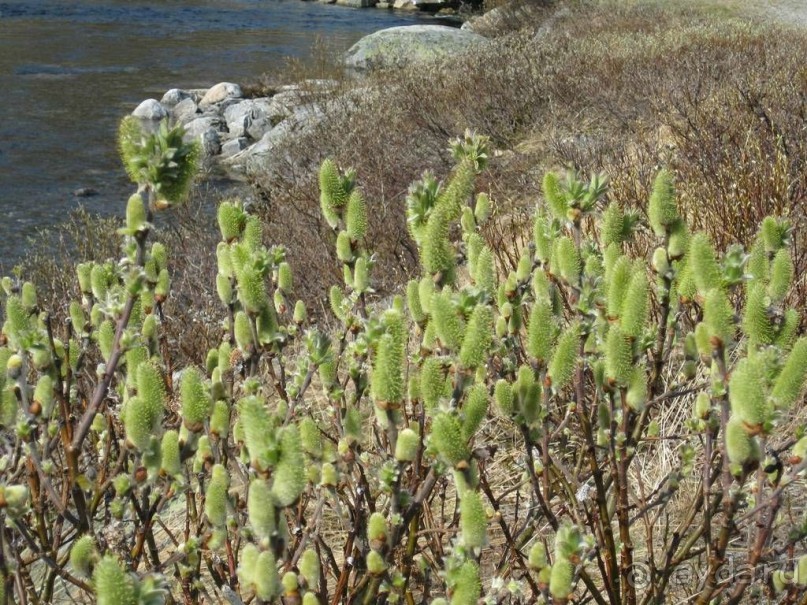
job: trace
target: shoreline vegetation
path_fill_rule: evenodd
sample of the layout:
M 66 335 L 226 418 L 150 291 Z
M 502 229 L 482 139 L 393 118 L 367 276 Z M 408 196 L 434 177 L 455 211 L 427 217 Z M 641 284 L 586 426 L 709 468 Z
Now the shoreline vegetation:
M 303 605 L 345 602 L 450 605 L 595 602 L 599 604 L 804 602 L 807 586 L 807 405 L 807 137 L 807 34 L 797 27 L 749 19 L 744 8 L 717 1 L 518 0 L 491 7 L 462 31 L 482 37 L 472 47 L 358 72 L 323 47 L 277 76 L 195 90 L 173 89 L 141 105 L 121 123 L 118 146 L 134 191 L 117 218 L 99 218 L 80 211 L 35 242 L 30 253 L 1 284 L 0 366 L 0 605 L 16 590 L 38 603 L 68 599 L 112 605 L 212 602 Z M 229 159 L 238 158 L 239 196 L 221 200 L 208 184 Z

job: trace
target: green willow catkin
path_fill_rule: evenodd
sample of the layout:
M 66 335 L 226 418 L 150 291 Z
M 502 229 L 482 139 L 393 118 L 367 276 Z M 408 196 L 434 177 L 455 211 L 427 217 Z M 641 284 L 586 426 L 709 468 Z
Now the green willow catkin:
M 93 537 L 87 534 L 77 539 L 74 543 L 70 551 L 70 565 L 77 574 L 84 577 L 89 577 L 91 574 L 91 569 L 98 555 Z
M 114 556 L 108 554 L 101 559 L 96 566 L 93 575 L 93 581 L 98 605 L 137 605 L 137 592 L 133 577 L 124 571 L 123 567 Z
M 615 324 L 610 327 L 606 341 L 605 352 L 605 364 L 606 376 L 617 385 L 622 386 L 626 386 L 630 380 L 633 368 L 633 358 L 631 346 L 629 338 L 621 329 L 618 325 Z
M 303 491 L 306 483 L 305 474 L 305 462 L 298 428 L 294 424 L 283 427 L 280 439 L 280 456 L 274 470 L 272 486 L 272 493 L 277 504 L 282 507 L 290 506 L 297 500 Z
M 398 462 L 411 462 L 415 460 L 420 446 L 420 437 L 415 431 L 410 428 L 404 428 L 398 435 L 395 447 L 395 457 Z
M 631 282 L 633 265 L 627 256 L 620 256 L 614 263 L 610 271 L 605 277 L 608 281 L 607 302 L 607 314 L 609 318 L 620 318 L 622 314 L 622 309 L 624 305 Z
M 321 194 L 321 199 L 324 200 L 324 204 L 331 209 L 337 209 L 342 207 L 347 201 L 349 193 L 343 184 L 343 180 L 335 163 L 330 159 L 325 159 L 321 165 L 319 175 L 319 183 Z
M 546 203 L 557 220 L 564 221 L 567 219 L 568 203 L 562 190 L 558 175 L 553 172 L 547 172 L 544 177 L 542 183 L 542 189 Z
M 547 300 L 539 299 L 532 308 L 528 326 L 527 349 L 528 354 L 539 364 L 546 364 L 551 354 L 555 330 L 555 322 L 551 306 Z
M 576 368 L 578 357 L 578 349 L 580 337 L 580 324 L 575 322 L 568 326 L 563 332 L 559 338 L 556 345 L 554 354 L 548 368 L 548 377 L 551 378 L 551 386 L 556 391 L 562 390 L 570 381 L 574 374 Z
M 748 462 L 754 461 L 759 458 L 759 448 L 754 437 L 748 434 L 742 420 L 738 417 L 732 417 L 727 424 L 725 436 L 726 446 L 726 451 L 730 462 L 739 465 L 744 465 Z
M 444 292 L 436 292 L 431 298 L 431 321 L 434 322 L 437 334 L 443 345 L 449 349 L 456 351 L 460 348 L 463 338 L 465 330 L 463 323 L 455 310 L 451 300 L 450 295 Z
M 664 237 L 670 228 L 678 218 L 678 212 L 675 200 L 675 193 L 672 175 L 666 170 L 661 170 L 655 178 L 648 206 L 648 218 L 651 226 L 655 234 L 659 237 Z
M 745 358 L 738 363 L 731 375 L 729 383 L 729 392 L 732 414 L 749 427 L 757 427 L 769 420 L 772 412 L 770 404 L 765 392 L 760 368 L 750 360 Z
M 710 289 L 722 287 L 721 272 L 713 245 L 705 233 L 699 232 L 691 238 L 688 256 L 688 262 L 691 266 L 693 278 L 700 294 L 704 297 Z
M 447 395 L 447 383 L 446 374 L 440 361 L 434 357 L 427 357 L 423 364 L 420 375 L 420 389 L 425 409 L 428 411 L 434 410 L 438 405 L 440 398 Z
M 249 265 L 245 265 L 240 270 L 236 272 L 236 276 L 239 298 L 245 309 L 248 313 L 255 314 L 259 313 L 268 303 L 268 296 L 264 279 L 262 273 L 254 267 Z
M 402 359 L 397 345 L 392 335 L 388 333 L 383 335 L 379 341 L 371 376 L 371 391 L 376 403 L 383 407 L 387 405 L 395 406 L 402 401 L 404 394 L 404 380 L 402 372 Z
M 494 293 L 496 285 L 496 274 L 495 261 L 492 250 L 487 246 L 483 246 L 479 253 L 473 275 L 474 282 L 481 291 L 486 292 L 490 297 Z
M 644 267 L 640 264 L 635 268 L 628 287 L 625 300 L 621 310 L 621 328 L 626 336 L 635 339 L 640 337 L 646 325 L 649 308 L 649 286 Z
M 247 507 L 249 523 L 253 531 L 258 538 L 268 540 L 276 532 L 276 514 L 273 502 L 271 487 L 267 481 L 256 477 L 250 481 L 247 498 Z
M 703 317 L 709 339 L 717 340 L 717 344 L 724 346 L 729 344 L 733 341 L 735 328 L 734 321 L 734 310 L 725 292 L 720 288 L 712 288 L 705 296 Z
M 776 253 L 784 244 L 784 231 L 783 226 L 775 217 L 767 216 L 761 223 L 758 236 L 763 243 L 765 251 L 770 254 Z
M 252 329 L 249 317 L 242 311 L 238 311 L 234 317 L 234 333 L 237 346 L 243 351 L 248 352 L 254 348 Z
M 174 430 L 169 430 L 164 433 L 161 443 L 161 469 L 168 477 L 174 477 L 181 474 L 182 470 L 179 441 L 179 434 Z
M 244 441 L 252 463 L 259 470 L 266 470 L 270 453 L 274 448 L 274 429 L 273 424 L 263 400 L 254 396 L 250 396 L 241 400 L 238 405 L 240 419 L 244 434 Z
M 217 219 L 222 238 L 226 242 L 234 241 L 240 237 L 246 222 L 246 215 L 240 205 L 236 202 L 224 201 L 219 205 L 217 213 Z
M 319 586 L 321 570 L 319 558 L 315 550 L 308 548 L 303 553 L 300 559 L 299 564 L 300 574 L 305 581 L 307 586 L 312 589 L 316 589 Z
M 781 302 L 787 294 L 791 285 L 795 271 L 792 259 L 788 249 L 784 248 L 777 252 L 771 264 L 770 277 L 768 288 L 768 294 L 776 304 Z
M 364 238 L 367 232 L 368 225 L 366 204 L 362 193 L 358 190 L 354 190 L 348 198 L 345 216 L 345 225 L 347 233 L 352 241 L 358 241 Z
M 487 535 L 486 531 L 487 519 L 483 503 L 479 493 L 473 490 L 466 490 L 462 495 L 460 503 L 460 533 L 462 542 L 465 547 L 471 549 L 478 549 L 484 547 L 487 543 Z
M 456 468 L 464 463 L 466 464 L 470 456 L 470 451 L 462 433 L 461 425 L 455 416 L 445 413 L 439 413 L 433 420 L 431 436 L 432 444 L 439 454 L 451 467 Z
M 229 488 L 229 476 L 225 467 L 220 464 L 215 464 L 212 469 L 212 476 L 205 493 L 205 513 L 210 523 L 216 528 L 221 528 L 225 527 L 227 518 L 227 492 Z
M 552 253 L 552 236 L 550 232 L 549 223 L 547 217 L 539 210 L 535 215 L 533 227 L 533 239 L 535 246 L 535 255 L 536 259 L 543 263 L 547 262 L 550 258 Z
M 555 599 L 564 600 L 568 598 L 572 591 L 575 567 L 568 559 L 559 556 L 552 565 L 549 586 L 549 592 Z
M 271 549 L 260 553 L 255 561 L 253 581 L 254 583 L 256 596 L 263 601 L 270 602 L 279 596 L 281 589 L 280 580 L 277 569 L 277 565 L 275 557 Z
M 513 390 L 510 384 L 505 379 L 499 379 L 496 383 L 494 391 L 494 399 L 498 408 L 500 413 L 505 417 L 508 418 L 512 416 L 514 411 L 514 399 Z
M 413 322 L 421 326 L 426 320 L 426 314 L 420 302 L 419 285 L 418 280 L 410 280 L 407 284 L 406 292 L 407 302 L 407 307 Z
M 449 574 L 451 590 L 450 605 L 475 605 L 481 596 L 482 588 L 479 572 L 479 568 L 477 564 L 470 560 L 464 562 L 459 568 L 454 570 Z
M 194 432 L 199 432 L 204 428 L 204 424 L 211 414 L 212 408 L 212 401 L 203 380 L 201 372 L 196 368 L 192 366 L 185 369 L 182 373 L 180 389 L 181 413 L 185 427 Z
M 600 230 L 600 234 L 604 248 L 613 243 L 620 244 L 624 241 L 625 223 L 625 217 L 618 203 L 612 201 L 606 208 L 601 217 Z
M 571 238 L 565 236 L 559 238 L 555 241 L 553 258 L 555 271 L 569 284 L 575 286 L 579 280 L 582 264 L 578 250 Z
M 471 439 L 487 415 L 488 405 L 488 391 L 484 384 L 477 384 L 470 388 L 467 394 L 465 403 L 462 409 L 463 414 L 462 431 L 462 435 L 466 441 Z
M 774 339 L 774 330 L 768 312 L 768 308 L 766 298 L 766 291 L 763 284 L 757 284 L 749 287 L 743 318 L 743 328 L 745 332 L 751 340 L 753 344 L 760 345 L 767 345 L 772 343 Z
M 468 321 L 459 354 L 460 366 L 466 369 L 473 369 L 484 364 L 488 356 L 488 350 L 492 344 L 494 325 L 493 311 L 488 305 L 478 304 L 474 309 Z
M 228 435 L 230 422 L 230 411 L 229 404 L 223 400 L 217 400 L 213 405 L 213 409 L 210 418 L 210 433 L 220 439 L 226 439 Z
M 807 337 L 802 337 L 794 345 L 782 369 L 774 383 L 771 395 L 778 409 L 789 409 L 796 403 L 803 392 L 807 378 Z
M 384 515 L 378 512 L 374 512 L 369 516 L 367 523 L 367 538 L 371 548 L 375 550 L 381 550 L 387 542 L 388 529 L 386 519 Z

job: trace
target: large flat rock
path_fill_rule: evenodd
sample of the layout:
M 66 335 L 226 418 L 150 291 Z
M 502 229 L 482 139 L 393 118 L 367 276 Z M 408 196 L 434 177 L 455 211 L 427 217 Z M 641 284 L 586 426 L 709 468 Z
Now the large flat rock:
M 378 31 L 361 39 L 347 51 L 345 61 L 349 67 L 357 70 L 380 69 L 405 66 L 420 61 L 447 58 L 473 49 L 487 42 L 486 38 L 474 32 L 445 26 L 433 25 L 414 25 L 394 27 Z

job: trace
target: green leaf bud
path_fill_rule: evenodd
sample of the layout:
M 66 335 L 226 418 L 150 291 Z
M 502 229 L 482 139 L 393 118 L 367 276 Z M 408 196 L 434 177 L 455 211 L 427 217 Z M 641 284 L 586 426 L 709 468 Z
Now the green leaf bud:
M 301 575 L 310 589 L 315 589 L 319 584 L 321 571 L 319 557 L 314 549 L 308 548 L 303 553 L 300 559 L 299 564 L 300 575 Z
M 471 455 L 466 440 L 462 437 L 462 430 L 459 422 L 456 417 L 446 413 L 440 413 L 433 419 L 431 438 L 432 443 L 440 456 L 453 468 L 466 464 Z
M 250 526 L 258 538 L 263 539 L 270 539 L 276 530 L 276 513 L 273 501 L 271 489 L 268 482 L 260 478 L 253 478 L 249 485 L 247 500 L 247 507 Z
M 578 250 L 571 238 L 565 236 L 557 239 L 554 246 L 554 256 L 555 268 L 558 274 L 568 283 L 572 285 L 577 285 L 580 275 L 582 265 Z
M 99 561 L 94 570 L 93 581 L 98 605 L 134 605 L 138 603 L 136 586 L 133 577 L 124 571 L 123 567 L 114 556 L 107 554 Z
M 255 593 L 258 598 L 267 602 L 271 602 L 278 597 L 281 591 L 280 581 L 275 556 L 270 549 L 259 554 L 255 563 L 254 572 L 254 579 Z
M 709 341 L 717 341 L 718 344 L 725 346 L 729 344 L 733 341 L 734 331 L 734 312 L 728 297 L 722 289 L 715 288 L 709 291 L 706 295 L 704 303 L 704 319 L 703 323 L 706 327 Z
M 345 217 L 345 224 L 347 233 L 352 241 L 358 241 L 364 238 L 367 232 L 368 225 L 366 204 L 362 193 L 358 190 L 354 190 L 350 195 L 347 202 L 347 207 Z
M 492 343 L 494 326 L 492 309 L 487 305 L 479 304 L 474 309 L 469 319 L 461 347 L 459 356 L 461 366 L 466 369 L 472 369 L 484 364 L 487 359 L 488 350 Z
M 205 513 L 212 526 L 216 528 L 224 528 L 226 524 L 227 514 L 227 492 L 229 488 L 229 476 L 225 467 L 220 464 L 215 464 L 212 469 L 212 476 L 205 493 Z
M 92 536 L 86 534 L 77 539 L 74 543 L 70 551 L 70 565 L 77 574 L 83 577 L 90 577 L 91 573 L 91 569 L 98 557 L 98 553 Z
M 305 475 L 305 464 L 299 431 L 295 425 L 288 425 L 282 429 L 280 440 L 280 457 L 274 471 L 273 477 L 272 492 L 276 503 L 282 507 L 290 506 L 298 499 L 305 487 L 306 482 Z
M 753 362 L 746 358 L 740 361 L 732 373 L 729 385 L 729 392 L 732 414 L 751 429 L 755 429 L 769 420 L 772 412 L 770 403 L 765 393 L 760 368 Z
M 463 437 L 466 441 L 472 438 L 481 424 L 485 419 L 487 415 L 488 403 L 488 392 L 484 384 L 476 384 L 468 391 L 466 401 L 462 409 L 463 413 L 462 431 Z
M 420 437 L 415 431 L 410 428 L 404 428 L 398 435 L 395 450 L 395 457 L 398 462 L 411 462 L 415 460 L 420 446 Z
M 194 367 L 188 367 L 182 372 L 180 389 L 181 411 L 185 427 L 194 432 L 200 432 L 204 427 L 204 423 L 208 418 L 212 410 L 212 402 L 200 371 Z
M 494 398 L 497 406 L 502 416 L 509 418 L 513 415 L 514 409 L 514 399 L 513 390 L 510 384 L 505 379 L 501 379 L 496 382 L 494 393 Z
M 631 344 L 627 335 L 620 329 L 618 325 L 614 324 L 609 330 L 606 342 L 605 359 L 605 364 L 606 376 L 615 384 L 622 386 L 626 386 L 629 382 L 632 374 L 633 366 L 633 357 Z
M 635 269 L 631 279 L 621 311 L 621 327 L 626 336 L 636 339 L 640 337 L 646 325 L 649 307 L 648 281 L 643 267 Z
M 549 586 L 550 593 L 555 599 L 565 600 L 571 595 L 575 571 L 574 565 L 567 559 L 559 556 L 552 565 Z
M 573 323 L 565 329 L 558 340 L 553 357 L 549 365 L 548 372 L 548 376 L 551 380 L 551 386 L 557 392 L 561 391 L 569 382 L 573 376 L 575 371 L 578 359 L 578 351 L 580 335 L 580 327 L 579 323 Z
M 487 542 L 487 537 L 486 533 L 487 521 L 485 509 L 478 491 L 468 490 L 462 494 L 460 505 L 460 527 L 462 543 L 466 548 L 473 549 L 481 548 L 485 546 Z
M 648 218 L 651 226 L 655 234 L 659 237 L 664 237 L 670 228 L 678 219 L 678 214 L 677 205 L 675 199 L 675 192 L 672 175 L 666 170 L 661 170 L 654 181 L 651 195 L 648 206 Z
M 807 337 L 803 337 L 798 340 L 789 354 L 781 371 L 774 383 L 771 395 L 777 408 L 788 410 L 797 402 L 803 392 L 807 375 Z
M 179 442 L 179 436 L 176 430 L 169 430 L 164 433 L 161 443 L 161 469 L 167 476 L 172 477 L 179 475 L 182 471 Z
M 238 311 L 234 317 L 234 332 L 237 345 L 243 351 L 251 351 L 254 347 L 252 330 L 249 317 L 242 311 Z

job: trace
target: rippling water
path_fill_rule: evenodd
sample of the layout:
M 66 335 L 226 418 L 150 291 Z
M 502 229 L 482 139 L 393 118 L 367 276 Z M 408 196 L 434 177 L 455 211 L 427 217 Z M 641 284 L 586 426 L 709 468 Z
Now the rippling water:
M 80 203 L 97 212 L 119 212 L 128 187 L 116 157 L 114 135 L 118 120 L 146 97 L 159 98 L 166 89 L 204 87 L 223 80 L 241 82 L 278 68 L 284 56 L 305 56 L 316 38 L 322 37 L 344 50 L 362 35 L 385 27 L 413 23 L 418 18 L 376 10 L 356 10 L 293 0 L 13 0 L 0 2 L 0 217 L 0 264 L 8 265 L 23 252 L 26 238 L 38 229 L 60 221 Z M 99 191 L 95 197 L 77 199 L 72 193 L 82 187 Z

